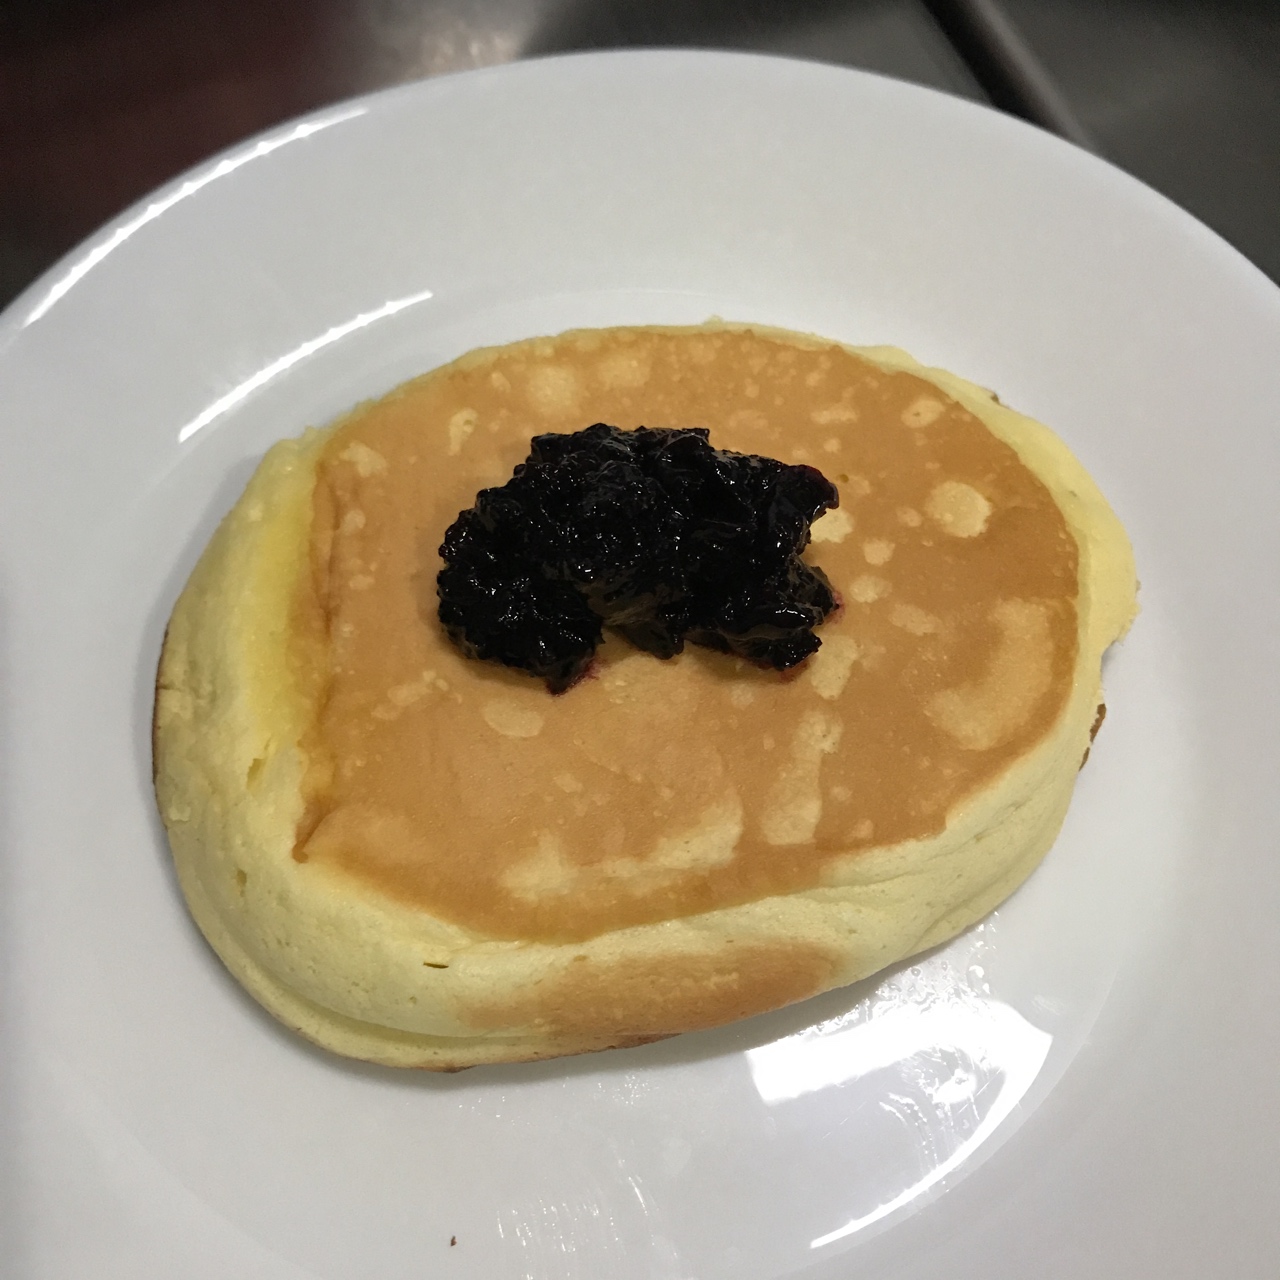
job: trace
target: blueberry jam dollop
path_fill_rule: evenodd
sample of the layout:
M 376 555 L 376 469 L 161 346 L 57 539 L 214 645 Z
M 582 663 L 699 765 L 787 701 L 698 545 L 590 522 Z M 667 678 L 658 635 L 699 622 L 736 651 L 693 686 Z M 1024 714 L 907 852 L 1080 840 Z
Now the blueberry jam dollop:
M 679 654 L 687 641 L 781 670 L 797 665 L 820 647 L 815 628 L 838 606 L 827 576 L 801 559 L 813 521 L 840 501 L 836 488 L 816 468 L 712 448 L 706 428 L 623 430 L 599 423 L 572 434 L 549 433 L 532 438 L 530 454 L 504 486 L 482 490 L 446 532 L 440 553 L 446 565 L 438 575 L 439 619 L 464 654 L 519 669 L 545 680 L 551 692 L 563 692 L 586 673 L 606 627 L 661 659 Z

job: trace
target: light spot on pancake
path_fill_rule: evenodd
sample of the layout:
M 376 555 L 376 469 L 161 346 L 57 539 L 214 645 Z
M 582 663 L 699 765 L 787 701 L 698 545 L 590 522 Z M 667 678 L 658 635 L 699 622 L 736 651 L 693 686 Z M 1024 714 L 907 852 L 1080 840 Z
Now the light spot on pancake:
M 860 497 L 865 497 L 871 494 L 872 486 L 869 480 L 864 476 L 853 474 L 841 477 L 842 484 L 854 495 Z
M 401 711 L 419 701 L 426 696 L 433 686 L 447 687 L 431 671 L 423 672 L 423 677 L 416 681 L 395 686 L 387 691 L 386 702 L 374 708 L 371 714 L 378 720 L 391 721 L 398 717 Z
M 654 675 L 652 658 L 638 650 L 633 650 L 624 656 L 602 663 L 597 682 L 605 691 L 610 701 L 621 706 L 641 702 L 650 695 L 651 685 Z M 677 658 L 665 669 L 668 687 L 673 680 L 683 684 L 689 675 Z
M 910 506 L 902 506 L 897 508 L 896 515 L 900 523 L 909 528 L 917 528 L 923 523 L 923 518 L 920 512 Z
M 755 701 L 756 695 L 755 690 L 748 684 L 744 682 L 736 682 L 729 687 L 729 699 L 732 705 L 739 709 L 744 709 L 749 706 Z
M 173 802 L 166 810 L 166 820 L 173 822 L 186 822 L 190 820 L 192 815 L 191 809 L 188 805 L 178 802 Z
M 709 364 L 716 359 L 720 345 L 720 340 L 715 337 L 704 337 L 691 339 L 686 345 L 685 349 L 692 362 L 699 364 Z
M 261 521 L 265 513 L 264 505 L 260 502 L 253 502 L 246 511 L 246 519 L 251 523 L 257 523 Z
M 821 816 L 823 804 L 820 777 L 823 757 L 835 751 L 839 743 L 843 727 L 839 720 L 824 711 L 808 711 L 802 716 L 792 743 L 790 759 L 783 765 L 768 795 L 766 808 L 761 820 L 762 835 L 770 845 L 791 845 L 804 843 L 812 839 Z
M 847 682 L 853 666 L 860 655 L 860 647 L 855 640 L 848 636 L 833 635 L 823 640 L 821 647 L 809 660 L 805 669 L 807 677 L 815 691 L 824 699 L 833 700 L 839 697 Z
M 511 387 L 510 381 L 501 371 L 495 370 L 489 375 L 489 383 L 493 388 L 501 393 L 506 393 L 510 391 Z
M 904 425 L 914 428 L 922 428 L 931 425 L 943 414 L 945 407 L 941 400 L 928 396 L 922 396 L 913 401 L 902 413 L 901 420 Z
M 970 485 L 952 480 L 941 482 L 931 491 L 926 507 L 927 513 L 947 533 L 964 538 L 976 537 L 985 531 L 992 509 L 991 504 L 985 496 Z
M 611 856 L 595 865 L 574 863 L 567 858 L 558 837 L 551 833 L 540 833 L 535 851 L 506 870 L 500 879 L 505 889 L 528 902 L 611 885 L 623 885 L 630 893 L 643 893 L 673 882 L 691 872 L 702 872 L 731 862 L 743 830 L 743 808 L 737 795 L 732 792 L 704 809 L 693 826 L 683 832 L 658 838 L 647 857 Z M 625 829 L 619 825 L 608 831 L 600 843 L 607 849 L 618 849 L 625 839 Z
M 606 356 L 596 365 L 595 372 L 597 379 L 604 388 L 628 390 L 643 387 L 650 377 L 650 358 L 646 352 L 629 349 L 623 349 Z
M 896 545 L 891 541 L 883 539 L 871 539 L 863 542 L 863 555 L 868 564 L 879 566 L 887 563 L 892 556 Z
M 890 622 L 895 626 L 915 636 L 938 634 L 942 629 L 942 623 L 938 618 L 917 606 L 895 601 L 890 610 Z
M 811 526 L 811 541 L 817 543 L 839 543 L 844 541 L 852 531 L 854 526 L 853 517 L 843 508 L 830 509 Z
M 939 692 L 926 701 L 925 712 L 933 723 L 966 750 L 988 751 L 1010 739 L 1028 720 L 1041 698 L 1049 691 L 1052 677 L 1053 643 L 1047 607 L 1035 601 L 1009 599 L 996 603 L 990 616 L 1001 634 L 986 670 L 979 680 Z
M 883 662 L 886 651 L 883 644 L 868 644 L 863 650 L 858 662 L 868 671 L 877 671 Z
M 806 463 L 812 460 L 812 453 L 806 446 L 799 445 L 792 448 L 792 459 L 796 462 Z
M 838 803 L 848 803 L 852 798 L 852 792 L 850 788 L 841 784 L 835 784 L 830 789 L 830 795 L 831 799 Z
M 393 705 L 404 708 L 411 705 L 427 694 L 428 686 L 426 679 L 414 682 L 395 686 L 388 691 L 388 699 Z
M 344 515 L 340 524 L 340 532 L 345 535 L 350 535 L 363 529 L 366 524 L 366 515 L 360 508 L 351 508 Z
M 526 393 L 530 405 L 539 413 L 545 416 L 553 416 L 572 413 L 577 409 L 581 394 L 581 382 L 574 368 L 560 365 L 543 365 L 534 369 L 528 377 Z
M 568 860 L 560 839 L 550 831 L 537 834 L 536 851 L 506 869 L 500 877 L 501 886 L 515 896 L 530 902 L 569 894 L 578 887 L 581 869 Z
M 825 380 L 827 369 L 819 367 L 811 371 L 805 375 L 805 385 L 812 388 L 820 385 Z
M 530 738 L 538 735 L 544 726 L 544 717 L 538 711 L 511 701 L 493 699 L 482 706 L 481 713 L 484 720 L 494 731 L 504 736 L 514 738 Z
M 435 688 L 446 689 L 447 685 L 433 677 L 433 673 L 427 672 L 420 680 L 397 685 L 388 689 L 384 698 L 371 712 L 373 718 L 384 721 L 395 720 L 403 710 L 424 698 Z
M 574 794 L 581 793 L 584 788 L 582 782 L 572 774 L 566 773 L 560 773 L 554 779 L 555 784 L 563 791 L 568 794 Z
M 361 478 L 384 474 L 387 470 L 387 460 L 379 453 L 370 447 L 360 442 L 352 442 L 339 454 L 339 458 L 352 464 Z
M 758 383 L 750 379 L 745 382 L 743 389 L 744 394 L 747 398 L 752 399 L 758 398 L 760 391 L 760 387 Z
M 765 430 L 768 426 L 768 419 L 764 414 L 756 410 L 743 409 L 734 412 L 727 419 L 726 426 L 732 430 Z
M 842 446 L 841 440 L 837 437 L 830 437 L 824 441 L 822 448 L 827 453 L 835 453 L 839 452 Z
M 448 425 L 448 454 L 453 457 L 459 454 L 464 444 L 474 430 L 479 416 L 473 408 L 462 408 L 452 415 Z
M 817 425 L 824 426 L 853 423 L 858 420 L 858 412 L 853 406 L 847 403 L 842 402 L 813 410 L 810 415 L 811 420 Z
M 874 823 L 869 819 L 863 819 L 856 824 L 852 833 L 855 839 L 864 840 L 868 840 L 872 838 L 874 834 Z
M 891 590 L 891 584 L 882 578 L 871 575 L 861 575 L 853 581 L 849 588 L 848 594 L 855 602 L 863 604 L 871 604 L 889 594 Z
M 692 828 L 676 835 L 660 837 L 648 859 L 621 859 L 610 865 L 610 873 L 626 879 L 653 869 L 669 872 L 701 871 L 724 865 L 731 861 L 743 830 L 743 807 L 737 793 L 730 793 L 702 811 Z M 622 862 L 630 864 L 624 871 L 621 866 Z
M 348 584 L 349 589 L 353 591 L 363 591 L 371 589 L 375 584 L 375 579 L 372 575 L 366 574 L 358 574 L 349 579 Z

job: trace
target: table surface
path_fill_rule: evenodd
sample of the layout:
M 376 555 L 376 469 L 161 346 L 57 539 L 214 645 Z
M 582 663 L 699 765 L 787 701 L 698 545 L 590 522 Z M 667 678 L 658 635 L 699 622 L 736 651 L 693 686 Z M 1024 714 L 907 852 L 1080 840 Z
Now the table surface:
M 991 103 L 1090 147 L 1161 190 L 1212 226 L 1276 280 L 1280 280 L 1280 0 L 768 0 L 271 0 L 4 0 L 0 8 L 0 306 L 74 245 L 147 191 L 208 155 L 276 122 L 347 96 L 425 76 L 562 51 L 643 46 L 688 46 L 768 51 L 861 67 Z

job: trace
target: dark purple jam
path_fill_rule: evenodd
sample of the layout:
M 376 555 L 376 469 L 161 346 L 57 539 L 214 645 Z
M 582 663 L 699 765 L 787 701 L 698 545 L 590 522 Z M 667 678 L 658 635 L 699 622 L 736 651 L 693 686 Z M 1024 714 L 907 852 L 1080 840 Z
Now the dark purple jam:
M 801 560 L 813 520 L 839 503 L 837 489 L 815 468 L 712 448 L 706 428 L 623 431 L 600 423 L 576 433 L 537 435 L 528 458 L 502 487 L 483 490 L 447 531 L 440 552 L 446 567 L 438 574 L 439 620 L 466 655 L 525 670 L 561 693 L 585 673 L 607 627 L 661 659 L 677 655 L 688 642 L 741 656 L 760 665 L 784 670 L 802 661 L 821 645 L 813 630 L 836 608 L 837 598 L 823 572 Z

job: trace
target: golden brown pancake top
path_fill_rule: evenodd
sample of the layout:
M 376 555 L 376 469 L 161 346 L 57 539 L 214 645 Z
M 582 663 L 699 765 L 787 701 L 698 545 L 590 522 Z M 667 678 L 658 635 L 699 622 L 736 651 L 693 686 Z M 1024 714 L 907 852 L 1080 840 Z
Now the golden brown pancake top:
M 316 678 L 318 715 L 310 740 L 309 806 L 295 857 L 334 865 L 399 901 L 494 936 L 561 941 L 820 885 L 829 862 L 859 849 L 937 834 L 958 802 L 984 787 L 1045 735 L 1066 702 L 1077 650 L 1077 546 L 1049 492 L 1006 444 L 924 378 L 879 367 L 836 345 L 806 345 L 747 330 L 631 330 L 582 332 L 483 353 L 428 375 L 349 415 L 328 441 L 315 488 L 312 567 L 295 609 L 296 656 Z M 610 639 L 590 677 L 559 697 L 529 676 L 463 657 L 438 625 L 435 589 L 442 533 L 481 488 L 504 484 L 538 432 L 577 430 L 600 420 L 622 428 L 708 426 L 713 446 L 817 465 L 839 488 L 842 505 L 818 522 L 806 558 L 824 568 L 845 606 L 817 631 L 824 646 L 803 668 L 779 674 L 694 647 L 666 662 Z

